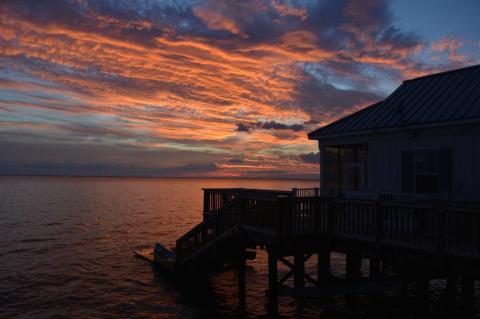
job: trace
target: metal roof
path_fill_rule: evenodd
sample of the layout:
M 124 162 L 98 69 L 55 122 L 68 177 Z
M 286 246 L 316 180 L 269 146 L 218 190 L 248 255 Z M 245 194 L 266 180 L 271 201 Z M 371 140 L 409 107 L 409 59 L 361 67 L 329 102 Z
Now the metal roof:
M 374 104 L 320 128 L 308 134 L 309 139 L 320 139 L 324 137 L 332 137 L 338 135 L 348 135 L 363 132 L 375 132 L 387 129 L 397 129 L 436 124 L 448 124 L 452 122 L 480 119 L 480 65 L 468 67 L 429 75 L 407 80 L 383 101 Z

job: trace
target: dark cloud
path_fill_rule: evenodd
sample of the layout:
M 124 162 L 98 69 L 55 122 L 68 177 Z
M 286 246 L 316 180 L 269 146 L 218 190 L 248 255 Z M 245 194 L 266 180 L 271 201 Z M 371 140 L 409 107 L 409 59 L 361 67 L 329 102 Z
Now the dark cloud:
M 302 72 L 302 80 L 295 83 L 296 88 L 294 98 L 292 102 L 284 106 L 291 108 L 298 108 L 303 110 L 310 115 L 313 122 L 324 121 L 328 119 L 332 120 L 342 115 L 348 110 L 355 106 L 360 106 L 369 104 L 382 99 L 382 96 L 376 93 L 352 88 L 339 88 L 321 78 L 312 75 L 306 72 Z
M 236 131 L 239 132 L 246 132 L 246 133 L 250 132 L 250 128 L 246 125 L 241 123 L 236 124 L 237 126 Z
M 72 176 L 127 176 L 150 177 L 158 177 L 193 176 L 216 171 L 218 168 L 214 163 L 206 164 L 192 164 L 180 166 L 168 167 L 139 167 L 132 165 L 128 166 L 116 165 L 112 165 L 101 163 L 87 163 L 83 164 L 71 162 L 32 162 L 24 164 L 0 164 L 0 175 L 27 175 Z
M 347 63 L 331 64 L 331 68 L 348 67 L 349 76 L 358 71 L 349 62 L 353 56 L 366 55 L 379 58 L 396 55 L 401 61 L 400 53 L 419 45 L 419 38 L 414 34 L 403 31 L 394 26 L 394 20 L 386 1 L 370 0 L 361 5 L 351 0 L 305 2 L 300 0 L 282 3 L 287 7 L 305 10 L 308 14 L 303 18 L 286 14 L 270 1 L 234 1 L 212 0 L 199 2 L 195 1 L 100 1 L 54 0 L 50 1 L 20 0 L 21 1 L 3 1 L 2 6 L 9 8 L 9 13 L 41 24 L 64 25 L 77 30 L 91 31 L 114 38 L 148 45 L 158 37 L 177 37 L 183 34 L 222 39 L 230 37 L 231 41 L 214 42 L 230 50 L 247 48 L 258 41 L 276 45 L 283 36 L 293 31 L 311 32 L 316 35 L 317 47 L 329 50 L 341 50 L 335 58 Z M 291 102 L 273 99 L 272 103 L 280 107 L 292 107 L 302 109 L 315 118 L 327 108 L 336 107 L 347 110 L 351 106 L 378 100 L 378 94 L 366 88 L 340 89 L 306 74 L 298 67 L 299 76 L 293 80 L 296 93 Z M 200 93 L 201 87 L 193 90 L 189 87 L 160 80 L 145 80 L 102 72 L 101 65 L 96 66 L 90 61 L 88 70 L 74 70 L 77 79 L 93 80 L 100 84 L 95 91 L 76 86 L 71 83 L 63 83 L 75 91 L 93 95 L 103 88 L 125 94 L 148 96 L 160 88 L 164 91 L 195 100 L 218 105 L 229 105 L 234 102 Z M 195 13 L 199 9 L 217 16 L 220 21 L 225 20 L 230 28 L 238 28 L 238 33 L 244 33 L 248 36 L 240 41 L 232 41 L 240 35 L 218 27 L 210 26 Z M 30 60 L 29 68 L 48 69 L 53 77 L 65 76 L 73 71 L 64 66 L 55 74 L 55 68 L 44 64 L 37 66 Z M 266 95 L 254 87 L 249 87 L 252 97 Z M 240 87 L 249 85 L 238 79 L 230 79 L 239 82 Z M 195 64 L 195 61 L 183 60 L 184 64 Z M 253 50 L 250 55 L 263 54 Z M 4 64 L 13 64 L 10 60 Z M 362 32 L 361 38 L 357 33 Z
M 243 159 L 237 158 L 233 158 L 229 160 L 230 163 L 235 164 L 242 164 L 244 162 Z
M 47 1 L 29 0 L 5 0 L 0 5 L 16 16 L 27 18 L 39 24 L 54 24 L 74 27 L 78 29 L 99 31 L 104 34 L 131 39 L 137 42 L 148 43 L 158 36 L 170 35 L 174 37 L 184 34 L 223 39 L 242 38 L 241 34 L 245 35 L 243 39 L 246 43 L 272 42 L 287 33 L 296 30 L 310 31 L 318 36 L 319 46 L 333 48 L 343 47 L 348 40 L 361 46 L 365 44 L 351 30 L 368 31 L 368 40 L 374 39 L 380 43 L 384 41 L 402 47 L 414 45 L 419 41 L 414 34 L 403 32 L 394 26 L 394 18 L 390 11 L 388 2 L 383 0 L 368 0 L 360 4 L 353 0 L 321 1 L 300 1 L 276 2 L 268 0 L 240 1 L 209 0 L 205 1 L 169 1 L 91 0 L 87 1 L 67 0 L 51 0 Z M 238 34 L 220 26 L 212 27 L 211 22 L 198 14 L 199 11 L 207 13 L 206 17 L 214 17 L 219 20 L 229 21 L 229 25 L 238 28 Z M 303 14 L 288 14 L 288 9 L 306 12 Z M 283 4 L 284 10 L 280 10 L 278 3 Z
M 319 153 L 315 153 L 311 152 L 312 153 L 307 153 L 298 155 L 299 159 L 305 163 L 318 164 L 320 159 Z
M 211 171 L 215 168 L 213 164 L 221 159 L 217 154 L 166 149 L 151 149 L 137 145 L 129 145 L 96 143 L 92 142 L 88 143 L 82 142 L 75 144 L 64 142 L 38 142 L 38 140 L 20 142 L 17 137 L 16 142 L 0 139 L 0 149 L 9 150 L 5 152 L 0 152 L 0 164 L 3 168 L 2 173 L 7 174 L 24 171 L 37 172 L 36 174 L 43 172 L 67 171 L 67 170 L 99 173 L 104 167 L 106 171 L 132 171 L 132 165 L 136 166 L 135 171 L 163 175 L 170 173 L 173 175 L 179 173 L 185 173 L 204 170 Z
M 166 170 L 168 172 L 192 173 L 206 172 L 210 172 L 218 170 L 218 168 L 216 164 L 212 163 L 207 163 L 209 164 L 190 164 L 182 166 L 178 166 L 171 168 L 162 168 L 162 170 Z
M 271 132 L 271 135 L 275 137 L 280 140 L 293 140 L 291 141 L 298 139 L 298 135 L 293 133 L 291 132 L 293 131 L 283 130 L 276 130 Z
M 5 11 L 7 7 L 10 13 L 19 17 L 28 17 L 31 21 L 42 25 L 49 24 L 58 24 L 65 25 L 82 24 L 85 19 L 85 11 L 79 3 L 79 2 L 71 0 L 52 0 L 46 1 L 24 0 L 4 0 L 0 5 Z
M 271 121 L 267 122 L 256 122 L 255 127 L 268 130 L 284 130 L 301 131 L 305 129 L 304 125 L 298 124 L 293 124 L 289 125 L 280 123 L 274 121 Z
M 241 123 L 235 124 L 237 125 L 236 132 L 250 132 L 256 129 L 271 130 L 289 130 L 297 132 L 305 130 L 305 126 L 301 124 L 285 124 L 276 122 L 272 120 L 273 121 L 251 123 L 245 124 Z

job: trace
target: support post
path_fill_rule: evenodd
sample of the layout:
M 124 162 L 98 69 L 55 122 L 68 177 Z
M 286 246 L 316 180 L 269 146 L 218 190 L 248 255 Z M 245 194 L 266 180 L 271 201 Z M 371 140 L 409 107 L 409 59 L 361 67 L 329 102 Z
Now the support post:
M 446 306 L 447 314 L 450 316 L 454 315 L 456 308 L 456 306 L 457 278 L 454 274 L 449 274 L 447 278 L 446 293 Z
M 372 257 L 369 261 L 369 268 L 370 278 L 377 278 L 379 277 L 381 272 L 380 261 L 378 258 Z
M 354 280 L 359 278 L 362 258 L 360 254 L 351 252 L 346 254 L 346 280 Z M 353 311 L 357 308 L 358 302 L 358 296 L 355 294 L 348 294 L 345 296 L 345 300 L 347 308 Z
M 294 256 L 294 287 L 297 288 L 302 288 L 304 287 L 304 283 L 305 263 L 304 254 L 302 253 L 296 253 Z
M 269 250 L 268 253 L 268 270 L 269 286 L 268 290 L 269 306 L 269 311 L 274 317 L 278 312 L 278 285 L 277 281 L 278 277 L 277 262 L 277 255 L 275 251 Z
M 318 252 L 317 267 L 317 282 L 326 281 L 327 281 L 330 275 L 330 251 L 327 247 L 326 249 L 321 250 Z
M 360 255 L 356 253 L 347 253 L 346 256 L 346 278 L 349 279 L 356 279 L 359 277 L 360 273 L 362 259 L 361 255 Z
M 467 318 L 468 317 L 472 317 L 473 313 L 474 303 L 474 280 L 472 276 L 468 275 L 463 275 L 461 278 L 461 289 L 462 305 L 462 309 L 463 317 Z
M 238 273 L 238 283 L 239 301 L 240 307 L 243 308 L 245 307 L 246 293 L 246 289 L 245 270 L 246 266 L 245 263 L 246 263 L 244 258 L 243 258 L 239 260 Z
M 415 280 L 415 309 L 418 314 L 424 314 L 428 312 L 429 300 L 429 280 L 427 276 L 421 271 L 417 276 Z

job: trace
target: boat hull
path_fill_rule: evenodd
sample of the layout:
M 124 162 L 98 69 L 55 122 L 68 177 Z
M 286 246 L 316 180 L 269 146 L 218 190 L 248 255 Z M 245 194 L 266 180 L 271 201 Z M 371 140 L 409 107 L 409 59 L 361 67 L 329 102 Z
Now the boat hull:
M 175 272 L 176 259 L 174 253 L 163 246 L 157 242 L 153 250 L 134 251 L 134 254 L 143 259 L 147 260 L 155 266 L 163 270 L 171 272 Z

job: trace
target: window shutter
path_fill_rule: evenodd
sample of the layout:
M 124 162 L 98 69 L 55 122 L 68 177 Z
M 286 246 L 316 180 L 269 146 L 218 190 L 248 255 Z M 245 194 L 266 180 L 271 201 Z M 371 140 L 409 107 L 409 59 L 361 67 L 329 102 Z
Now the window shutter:
M 402 192 L 407 193 L 414 193 L 414 155 L 413 151 L 402 151 L 401 157 L 402 167 L 401 172 Z
M 440 149 L 439 152 L 439 184 L 441 192 L 452 192 L 452 184 L 453 158 L 451 149 Z

